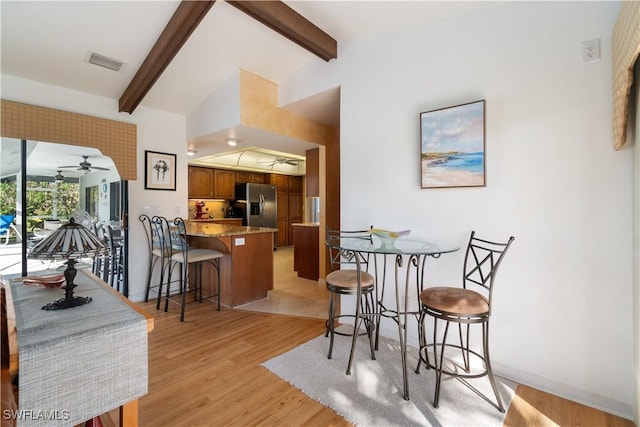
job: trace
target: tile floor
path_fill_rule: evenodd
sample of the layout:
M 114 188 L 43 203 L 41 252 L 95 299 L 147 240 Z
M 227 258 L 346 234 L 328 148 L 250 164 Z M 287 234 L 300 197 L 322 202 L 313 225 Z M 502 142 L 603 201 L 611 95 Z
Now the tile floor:
M 283 314 L 306 317 L 326 319 L 328 307 L 328 292 L 323 281 L 314 281 L 298 277 L 293 268 L 293 246 L 280 247 L 274 253 L 274 288 L 269 294 L 269 298 L 264 300 L 244 305 L 236 308 L 245 310 Z

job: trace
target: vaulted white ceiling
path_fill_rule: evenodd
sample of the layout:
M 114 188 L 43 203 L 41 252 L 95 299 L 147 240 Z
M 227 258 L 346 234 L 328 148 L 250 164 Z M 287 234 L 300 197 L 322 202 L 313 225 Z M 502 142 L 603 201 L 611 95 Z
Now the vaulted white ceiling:
M 10 1 L 2 0 L 1 5 L 1 73 L 7 74 L 114 99 L 114 111 L 118 109 L 117 102 L 162 31 L 178 5 L 179 1 Z M 322 60 L 222 0 L 218 0 L 211 9 L 139 105 L 186 115 L 240 67 L 278 84 L 309 62 Z M 488 2 L 376 1 L 288 1 L 284 2 L 338 41 L 338 61 L 340 57 L 340 45 L 351 38 L 388 28 L 426 23 L 458 13 L 465 13 L 495 4 Z M 302 100 L 283 108 L 330 125 L 337 125 L 339 109 L 337 91 Z M 88 52 L 94 52 L 124 62 L 125 66 L 118 72 L 98 67 L 87 62 Z M 264 146 L 260 140 L 250 141 L 251 146 Z

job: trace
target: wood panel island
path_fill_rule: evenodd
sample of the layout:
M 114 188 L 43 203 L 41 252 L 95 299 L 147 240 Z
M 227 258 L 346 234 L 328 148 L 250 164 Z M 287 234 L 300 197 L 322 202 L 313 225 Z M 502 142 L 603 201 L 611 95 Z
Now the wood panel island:
M 273 253 L 275 228 L 237 226 L 220 224 L 208 222 L 197 222 L 191 221 L 186 224 L 187 237 L 189 245 L 198 248 L 207 248 L 217 250 L 225 254 L 220 263 L 221 273 L 221 304 L 231 308 L 267 298 L 269 291 L 273 289 L 274 277 L 274 258 Z M 209 289 L 215 285 L 216 276 L 215 269 L 206 262 L 203 268 L 203 289 Z

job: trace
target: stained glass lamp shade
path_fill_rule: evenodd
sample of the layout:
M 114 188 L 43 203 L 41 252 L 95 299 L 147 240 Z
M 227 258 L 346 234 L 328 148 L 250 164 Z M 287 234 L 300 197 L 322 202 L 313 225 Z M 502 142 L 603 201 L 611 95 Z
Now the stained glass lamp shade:
M 65 292 L 65 297 L 42 307 L 42 309 L 49 310 L 65 309 L 83 305 L 90 302 L 92 298 L 73 296 L 73 290 L 77 285 L 73 284 L 77 271 L 75 267 L 76 259 L 106 255 L 110 249 L 94 234 L 82 225 L 75 223 L 73 216 L 67 224 L 61 226 L 34 247 L 28 258 L 51 260 L 66 260 L 67 267 L 64 273 L 66 284 L 63 288 Z

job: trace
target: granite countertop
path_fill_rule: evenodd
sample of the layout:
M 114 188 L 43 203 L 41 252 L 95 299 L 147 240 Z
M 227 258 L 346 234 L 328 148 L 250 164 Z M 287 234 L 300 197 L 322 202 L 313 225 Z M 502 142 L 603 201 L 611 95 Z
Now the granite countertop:
M 212 237 L 220 237 L 235 236 L 251 234 L 256 234 L 273 232 L 277 232 L 277 228 L 237 226 L 221 224 L 203 221 L 197 222 L 189 222 L 186 226 L 187 235 L 191 236 Z
M 242 221 L 242 218 L 205 218 L 201 219 L 190 219 L 187 221 L 192 222 L 214 222 L 233 221 L 238 221 L 238 220 Z
M 315 222 L 313 223 L 294 223 L 290 225 L 294 226 L 298 226 L 313 227 L 319 227 L 319 223 Z

